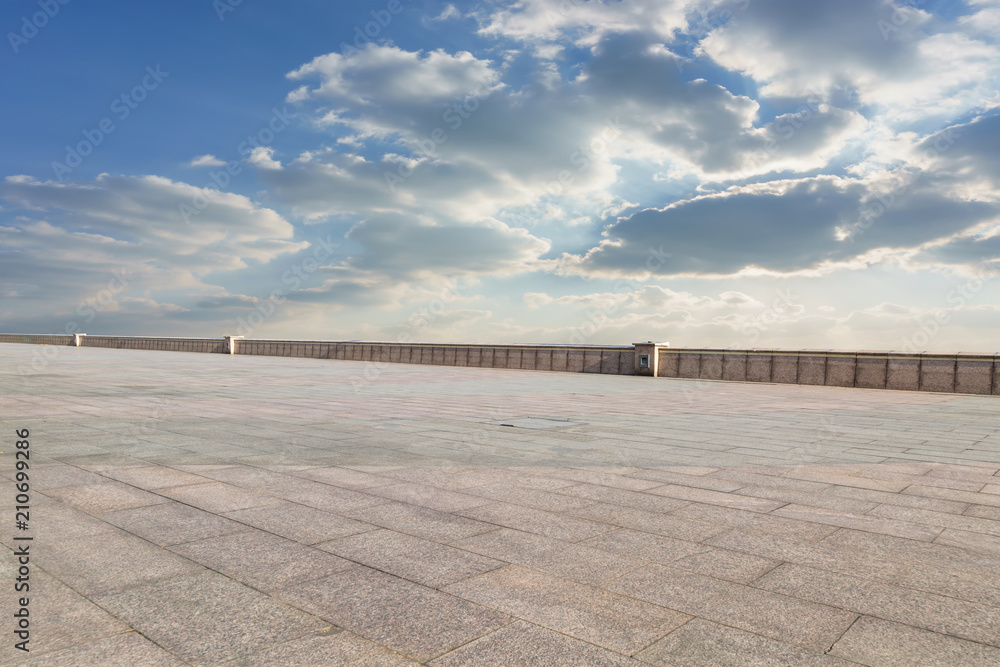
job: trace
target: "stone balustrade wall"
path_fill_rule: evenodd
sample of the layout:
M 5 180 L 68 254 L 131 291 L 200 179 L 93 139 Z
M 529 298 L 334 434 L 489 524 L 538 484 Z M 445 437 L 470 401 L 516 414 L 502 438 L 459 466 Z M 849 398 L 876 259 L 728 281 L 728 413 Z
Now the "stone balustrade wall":
M 239 337 L 217 338 L 130 337 L 74 335 L 0 334 L 0 342 L 127 349 L 299 357 L 355 361 L 630 375 L 722 381 L 755 382 L 993 395 L 1000 395 L 1000 354 L 901 353 L 897 352 L 682 348 L 673 348 L 651 342 L 625 346 L 521 345 L 493 345 L 359 341 L 246 340 Z
M 997 369 L 1000 365 L 1000 354 L 969 354 L 911 353 L 860 351 L 856 352 L 838 351 L 739 350 L 659 347 L 656 376 L 664 377 L 751 382 L 758 382 L 958 393 L 1000 395 L 1000 380 Z

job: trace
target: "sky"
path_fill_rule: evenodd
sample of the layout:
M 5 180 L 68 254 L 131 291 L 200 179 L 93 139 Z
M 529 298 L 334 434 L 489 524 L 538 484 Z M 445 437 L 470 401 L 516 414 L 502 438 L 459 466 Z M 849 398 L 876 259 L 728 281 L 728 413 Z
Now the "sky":
M 1000 303 L 1000 0 L 532 0 L 453 3 L 424 0 L 325 1 L 205 0 L 162 1 L 5 0 L 0 6 L 0 332 L 453 342 L 623 344 L 654 339 L 678 347 L 907 350 L 997 352 Z

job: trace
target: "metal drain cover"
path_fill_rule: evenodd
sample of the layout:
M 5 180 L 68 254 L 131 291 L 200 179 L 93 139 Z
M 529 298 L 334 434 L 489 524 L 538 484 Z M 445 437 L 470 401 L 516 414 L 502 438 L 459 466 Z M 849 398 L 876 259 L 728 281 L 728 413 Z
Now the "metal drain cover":
M 496 425 L 533 430 L 560 429 L 583 425 L 583 423 L 577 422 L 572 422 L 568 420 L 534 417 L 520 417 L 514 419 L 489 422 Z

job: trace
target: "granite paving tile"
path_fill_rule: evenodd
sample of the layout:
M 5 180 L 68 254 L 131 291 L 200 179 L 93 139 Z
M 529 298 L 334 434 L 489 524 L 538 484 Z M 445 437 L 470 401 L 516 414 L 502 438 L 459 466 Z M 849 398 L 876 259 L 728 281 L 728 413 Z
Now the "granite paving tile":
M 685 501 L 651 494 L 589 484 L 577 484 L 577 485 L 561 489 L 555 490 L 554 493 L 583 499 L 655 512 L 669 512 L 689 504 Z
M 749 583 L 779 565 L 783 561 L 722 548 L 712 548 L 705 545 L 667 537 L 623 529 L 585 541 L 581 545 L 641 560 L 662 564 L 739 583 Z
M 909 482 L 884 479 L 873 479 L 845 474 L 799 468 L 795 470 L 785 473 L 785 477 L 842 486 L 862 488 L 897 493 L 909 486 Z
M 306 479 L 343 488 L 357 490 L 399 483 L 395 480 L 382 476 L 370 474 L 347 468 L 331 466 L 330 467 L 314 468 L 296 472 L 292 475 Z
M 469 488 L 465 492 L 485 499 L 483 505 L 491 500 L 520 505 L 546 511 L 559 512 L 564 512 L 594 504 L 592 500 L 574 497 L 561 493 L 554 493 L 541 490 L 514 486 L 509 485 L 494 485 Z
M 190 560 L 259 590 L 270 593 L 288 585 L 328 576 L 352 567 L 351 563 L 332 554 L 265 532 L 253 530 L 246 532 L 212 538 L 171 546 L 170 550 Z
M 921 563 L 910 563 L 891 583 L 898 585 L 978 603 L 1000 607 L 1000 578 L 947 567 L 937 567 Z
M 225 513 L 225 517 L 262 530 L 306 544 L 313 544 L 336 538 L 372 530 L 372 525 L 348 519 L 333 513 L 293 503 L 280 503 L 282 504 L 258 507 Z
M 594 470 L 567 468 L 554 468 L 545 473 L 549 476 L 591 484 L 634 491 L 644 491 L 661 485 L 661 482 L 644 480 L 622 475 L 617 475 L 598 470 Z
M 288 486 L 301 481 L 287 473 L 291 473 L 301 469 L 297 467 L 284 467 L 282 472 L 244 465 L 239 465 L 207 470 L 201 473 L 203 477 L 222 482 L 238 487 L 252 489 L 265 489 L 276 487 Z
M 75 466 L 59 464 L 49 465 L 39 465 L 35 463 L 32 485 L 35 490 L 42 491 L 53 488 L 66 487 L 73 487 L 90 484 L 100 484 L 109 482 L 106 478 L 92 472 Z
M 429 587 L 438 588 L 465 578 L 502 567 L 504 563 L 498 560 L 464 550 L 447 546 L 390 530 L 378 529 L 369 532 L 333 540 L 315 546 L 320 549 L 350 560 Z
M 971 505 L 962 513 L 966 516 L 988 519 L 995 521 L 1000 521 L 1000 508 L 994 507 L 975 505 Z
M 285 643 L 275 645 L 260 652 L 225 663 L 229 667 L 314 667 L 320 665 L 327 667 L 347 667 L 357 665 L 376 667 L 395 667 L 416 666 L 420 664 L 353 633 L 333 628 L 304 636 Z
M 726 530 L 726 526 L 700 521 L 694 521 L 668 514 L 603 503 L 594 503 L 575 510 L 570 510 L 567 514 L 620 527 L 692 541 L 701 541 Z
M 847 667 L 853 663 L 818 652 L 807 650 L 745 631 L 695 618 L 635 656 L 645 663 L 667 667 L 687 667 L 695 665 L 711 665 L 715 667 L 774 666 L 817 667 Z
M 860 470 L 857 475 L 874 479 L 883 479 L 896 480 L 914 485 L 962 491 L 976 492 L 982 487 L 982 483 L 970 482 L 965 480 L 952 478 L 930 477 L 925 474 L 908 474 L 900 472 L 883 470 L 877 467 Z
M 417 483 L 394 484 L 366 489 L 373 495 L 428 508 L 447 512 L 451 512 L 479 506 L 490 502 L 475 495 L 455 492 Z
M 997 465 L 983 462 L 981 465 L 970 466 L 954 464 L 943 466 L 933 466 L 926 474 L 927 477 L 950 478 L 961 479 L 986 484 L 998 481 L 995 476 L 998 471 Z
M 280 500 L 262 494 L 256 493 L 220 482 L 211 482 L 200 484 L 172 487 L 159 489 L 158 493 L 168 498 L 214 513 L 220 513 L 263 506 L 280 504 Z
M 914 665 L 965 665 L 970 667 L 1000 664 L 1000 649 L 990 646 L 916 628 L 912 626 L 863 615 L 832 647 L 830 655 L 842 657 L 860 664 L 890 667 L 910 667 Z
M 841 529 L 823 541 L 871 552 L 892 554 L 894 558 L 904 559 L 938 567 L 946 567 L 971 572 L 976 572 L 1000 578 L 1000 557 L 988 553 L 972 551 L 961 547 L 956 547 L 935 542 L 930 543 L 848 529 Z
M 35 557 L 41 566 L 78 592 L 90 596 L 121 590 L 159 579 L 197 572 L 202 569 L 197 565 L 136 536 L 104 524 L 109 530 L 95 534 L 40 540 L 36 543 L 39 549 Z
M 825 651 L 853 622 L 858 615 L 838 608 L 802 600 L 660 565 L 651 565 L 616 579 L 605 587 L 609 590 L 715 622 L 816 651 Z
M 937 512 L 946 512 L 956 514 L 960 514 L 970 507 L 969 503 L 958 502 L 926 497 L 886 492 L 850 487 L 835 486 L 828 489 L 823 493 L 867 502 L 899 506 Z
M 383 504 L 340 512 L 345 516 L 380 527 L 435 541 L 447 542 L 495 530 L 498 526 L 491 523 L 453 514 L 393 501 Z
M 538 535 L 504 528 L 496 531 L 454 542 L 457 547 L 509 563 L 539 570 L 579 582 L 590 584 L 599 584 L 645 565 L 644 561 L 579 544 L 575 544 Z
M 506 624 L 511 620 L 506 614 L 363 566 L 355 567 L 332 576 L 283 589 L 277 593 L 279 597 L 332 623 L 419 661 L 424 661 L 464 644 Z
M 635 478 L 697 488 L 700 488 L 723 492 L 729 492 L 737 490 L 746 484 L 727 479 L 711 476 L 690 475 L 676 472 L 672 470 L 653 469 L 641 469 L 630 476 Z
M 815 492 L 822 491 L 831 487 L 830 483 L 803 480 L 777 475 L 772 475 L 735 469 L 721 469 L 711 475 L 714 479 L 729 480 L 740 483 L 737 489 L 748 485 L 755 486 L 773 487 L 806 492 Z
M 318 509 L 335 512 L 344 512 L 389 503 L 387 499 L 320 483 L 302 480 L 286 486 L 266 489 L 267 495 Z
M 47 652 L 27 660 L 16 663 L 17 667 L 50 667 L 111 666 L 141 665 L 145 667 L 182 667 L 187 664 L 136 632 L 128 631 L 88 643 L 80 642 L 69 648 L 53 652 Z
M 727 527 L 748 529 L 782 537 L 804 541 L 818 541 L 837 531 L 837 527 L 812 522 L 756 512 L 696 503 L 673 511 L 670 515 L 700 521 L 713 528 L 712 535 L 724 532 Z
M 143 466 L 139 467 L 128 467 L 114 468 L 102 470 L 101 474 L 129 485 L 148 490 L 159 489 L 174 486 L 179 486 L 203 483 L 211 481 L 205 477 L 166 466 Z
M 842 547 L 835 543 L 823 543 L 803 542 L 745 530 L 734 530 L 706 540 L 706 544 L 756 555 L 777 561 L 776 565 L 782 561 L 848 574 L 891 582 L 904 573 L 911 564 L 889 558 L 872 559 L 871 553 Z
M 499 610 L 549 629 L 622 653 L 631 654 L 643 648 L 688 620 L 686 615 L 627 597 L 532 570 L 513 565 L 447 586 L 444 591 Z
M 868 615 L 991 645 L 1000 645 L 1000 635 L 996 632 L 1000 624 L 1000 607 L 978 604 L 926 592 L 792 564 L 784 564 L 752 584 L 763 589 Z
M 208 572 L 153 582 L 114 594 L 97 596 L 94 601 L 126 622 L 154 643 L 191 663 L 205 665 L 231 659 L 327 626 L 320 619 L 292 608 L 219 574 Z
M 943 531 L 934 542 L 937 544 L 955 546 L 979 552 L 984 552 L 1000 557 L 1000 537 L 995 535 L 948 528 Z
M 996 507 L 1000 507 L 1000 496 L 989 494 L 923 485 L 914 484 L 906 488 L 903 493 L 973 504 Z
M 1000 536 L 1000 521 L 960 514 L 928 510 L 885 504 L 875 508 L 868 515 L 929 525 Z
M 762 512 L 768 512 L 776 509 L 787 503 L 781 501 L 774 501 L 750 496 L 738 495 L 742 491 L 730 493 L 726 493 L 669 484 L 649 490 L 653 494 L 666 496 L 678 499 L 733 508 Z
M 547 667 L 557 665 L 561 667 L 640 667 L 641 663 L 616 653 L 601 649 L 593 645 L 523 621 L 516 621 L 428 663 L 433 667 L 506 667 L 510 665 L 529 667 Z
M 802 492 L 778 488 L 754 486 L 747 486 L 733 493 L 788 504 L 831 510 L 835 512 L 846 512 L 858 514 L 863 514 L 874 508 L 879 503 L 856 500 L 823 492 Z
M 21 638 L 15 638 L 13 620 L 8 626 L 9 637 L 0 645 L 0 664 L 15 662 L 31 655 L 37 655 L 92 642 L 98 639 L 127 631 L 128 626 L 35 565 L 31 570 L 29 585 L 30 653 L 26 654 L 13 646 Z M 14 582 L 18 575 L 16 559 L 12 552 L 5 551 L 0 562 L 0 574 L 5 582 Z M 26 593 L 15 591 L 13 583 L 3 587 L 3 593 L 0 597 L 4 605 L 5 613 L 14 614 L 19 608 L 18 599 Z
M 166 498 L 157 495 L 128 485 L 110 481 L 106 483 L 47 489 L 44 494 L 90 514 L 94 514 L 128 508 L 147 506 L 168 502 Z
M 220 516 L 189 506 L 174 502 L 167 502 L 162 504 L 110 512 L 101 515 L 101 519 L 123 530 L 143 538 L 159 546 L 164 546 L 203 539 L 248 530 L 247 526 Z
M 501 526 L 570 542 L 577 542 L 614 529 L 610 525 L 511 504 L 496 502 L 460 512 L 461 515 L 488 524 L 493 524 L 493 528 Z
M 889 519 L 881 519 L 867 515 L 850 514 L 821 508 L 795 505 L 787 505 L 773 512 L 778 516 L 879 533 L 916 540 L 932 541 L 942 532 L 942 528 L 905 521 Z
M 491 468 L 483 469 L 475 468 L 459 475 L 455 478 L 467 489 L 484 486 L 495 486 L 503 484 L 529 489 L 536 489 L 544 491 L 550 491 L 578 484 L 575 480 L 547 476 L 539 473 L 538 469 L 534 467 L 509 467 L 504 469 L 495 469 Z

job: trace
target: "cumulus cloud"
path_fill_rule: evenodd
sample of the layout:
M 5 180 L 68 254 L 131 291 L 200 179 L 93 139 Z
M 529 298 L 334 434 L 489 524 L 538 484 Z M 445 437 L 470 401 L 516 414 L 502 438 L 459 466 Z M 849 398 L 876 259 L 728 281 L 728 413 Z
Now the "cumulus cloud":
M 764 96 L 800 98 L 812 93 L 827 99 L 850 104 L 852 99 L 861 104 L 878 106 L 892 119 L 910 120 L 931 114 L 953 117 L 979 105 L 996 93 L 990 81 L 996 77 L 1000 63 L 1000 50 L 969 32 L 922 9 L 892 0 L 816 0 L 807 4 L 782 0 L 755 0 L 744 12 L 710 32 L 700 43 L 698 52 L 726 68 L 751 77 L 760 84 Z
M 503 211 L 530 210 L 537 223 L 575 224 L 599 212 L 623 207 L 617 192 L 622 161 L 644 163 L 648 171 L 679 170 L 722 178 L 763 174 L 776 170 L 806 170 L 824 165 L 864 123 L 856 113 L 819 104 L 784 114 L 767 123 L 757 125 L 758 103 L 705 80 L 686 81 L 680 75 L 670 53 L 638 33 L 602 36 L 577 76 L 545 86 L 532 85 L 516 90 L 500 83 L 501 71 L 494 64 L 465 54 L 454 56 L 403 51 L 397 47 L 370 45 L 352 57 L 330 53 L 289 74 L 292 78 L 318 82 L 295 93 L 295 99 L 309 108 L 315 119 L 336 134 L 344 148 L 304 152 L 280 173 L 273 169 L 260 175 L 297 213 L 313 219 L 365 213 L 377 198 L 380 207 L 404 207 L 419 213 L 441 213 L 467 222 L 488 217 L 503 218 Z M 362 76 L 384 61 L 407 63 L 438 83 L 399 89 L 387 76 Z M 396 147 L 373 156 L 364 146 L 377 140 L 380 147 L 391 141 Z M 480 81 L 478 92 L 469 93 L 473 81 Z
M 64 243 L 78 250 L 85 244 L 100 254 L 103 249 L 114 248 L 115 256 L 164 260 L 173 266 L 184 266 L 197 273 L 244 267 L 247 260 L 266 261 L 303 247 L 302 243 L 292 241 L 294 227 L 274 211 L 257 205 L 245 196 L 229 193 L 221 193 L 156 176 L 125 176 L 102 174 L 88 184 L 62 184 L 20 176 L 8 178 L 0 184 L 0 197 L 29 211 L 44 215 L 46 219 L 23 223 L 21 233 L 34 238 L 45 237 L 50 250 Z M 181 205 L 190 205 L 194 196 L 204 196 L 209 202 L 200 214 L 185 222 L 180 212 Z
M 687 27 L 687 10 L 701 3 L 684 0 L 625 0 L 621 2 L 603 2 L 599 0 L 524 0 L 498 7 L 495 11 L 480 15 L 480 35 L 499 36 L 534 43 L 550 43 L 563 41 L 583 46 L 594 44 L 606 34 L 645 30 L 665 39 L 671 38 L 675 32 Z
M 1000 169 L 996 156 L 999 116 L 991 115 L 932 134 L 912 145 L 911 162 L 892 170 L 874 171 L 862 177 L 822 176 L 772 181 L 728 188 L 720 192 L 684 199 L 658 209 L 649 208 L 619 219 L 604 230 L 605 240 L 583 255 L 565 254 L 560 262 L 562 272 L 587 275 L 635 275 L 650 269 L 662 275 L 727 275 L 756 270 L 778 273 L 865 266 L 893 252 L 913 251 L 909 256 L 979 259 L 991 250 L 999 230 L 1000 203 L 996 194 Z M 669 261 L 648 265 L 651 249 L 671 254 Z
M 114 327 L 135 318 L 183 319 L 196 305 L 186 293 L 218 292 L 210 277 L 271 261 L 305 248 L 310 244 L 293 240 L 294 227 L 278 214 L 236 194 L 221 195 L 179 182 L 155 176 L 132 177 L 103 174 L 87 184 L 61 184 L 18 175 L 0 182 L 0 197 L 24 213 L 4 230 L 8 233 L 0 250 L 0 287 L 17 295 L 17 307 L 46 315 L 34 323 L 59 330 L 70 320 L 85 326 L 99 315 L 101 327 Z M 179 205 L 189 203 L 196 193 L 208 197 L 211 203 L 187 224 L 180 215 Z
M 227 163 L 210 154 L 204 154 L 191 160 L 189 166 L 195 167 L 208 166 L 223 166 Z
M 159 176 L 100 176 L 89 182 L 65 185 L 15 175 L 0 183 L 4 217 L 0 292 L 19 302 L 56 304 L 61 284 L 79 301 L 99 293 L 113 270 L 131 267 L 130 288 L 104 306 L 106 323 L 142 309 L 156 317 L 201 324 L 269 307 L 269 295 L 314 249 L 303 237 L 329 235 L 342 247 L 311 267 L 261 328 L 279 335 L 291 317 L 310 321 L 294 331 L 383 337 L 415 329 L 410 317 L 427 304 L 447 301 L 449 307 L 418 327 L 428 338 L 565 342 L 582 335 L 592 343 L 656 338 L 711 344 L 792 344 L 803 339 L 875 346 L 877 336 L 902 338 L 934 310 L 926 283 L 913 291 L 913 303 L 855 283 L 850 294 L 837 282 L 851 276 L 892 274 L 900 291 L 909 279 L 969 280 L 1000 251 L 1000 127 L 995 2 L 970 0 L 943 15 L 927 5 L 888 0 L 620 0 L 517 0 L 469 6 L 441 4 L 422 24 L 437 34 L 478 23 L 456 49 L 416 39 L 318 56 L 287 72 L 287 102 L 306 121 L 294 137 L 284 134 L 244 155 L 267 207 L 245 195 L 221 193 Z M 775 288 L 792 280 L 815 281 L 810 303 L 785 306 L 762 327 L 764 314 L 774 310 Z M 987 301 L 953 311 L 965 332 L 978 332 Z M 208 204 L 186 222 L 177 208 L 198 198 Z M 190 167 L 223 166 L 207 152 L 190 161 Z M 439 291 L 456 280 L 467 290 L 444 301 Z M 25 281 L 44 264 L 48 272 Z
M 481 90 L 485 93 L 498 85 L 500 74 L 489 61 L 478 59 L 469 52 L 448 53 L 442 50 L 435 50 L 428 53 L 407 51 L 395 46 L 370 45 L 350 56 L 332 53 L 317 57 L 287 75 L 290 80 L 319 79 L 319 84 L 313 88 L 306 86 L 294 91 L 292 101 L 299 102 L 310 99 L 323 101 L 331 105 L 331 114 L 323 118 L 328 122 L 354 123 L 358 128 L 371 132 L 378 132 L 377 119 L 380 114 L 400 113 L 400 104 L 417 112 L 422 108 L 432 108 Z M 341 116 L 340 109 L 368 109 L 364 118 Z

